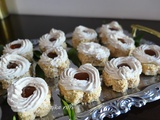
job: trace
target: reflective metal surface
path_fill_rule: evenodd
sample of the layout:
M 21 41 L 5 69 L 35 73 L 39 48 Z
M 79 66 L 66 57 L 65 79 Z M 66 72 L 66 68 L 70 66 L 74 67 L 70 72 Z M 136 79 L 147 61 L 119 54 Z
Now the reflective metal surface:
M 121 114 L 126 113 L 130 110 L 132 106 L 139 107 L 141 107 L 145 105 L 149 102 L 153 102 L 160 99 L 160 83 L 156 83 L 158 84 L 154 84 L 137 93 L 118 98 L 110 101 L 105 102 L 95 108 L 94 109 L 94 110 L 87 111 L 89 116 L 83 116 L 84 113 L 79 114 L 77 117 L 79 119 L 83 119 L 102 120 L 104 119 L 104 117 L 112 118 L 120 115 Z
M 160 77 L 159 75 L 155 76 L 147 76 L 143 74 L 140 77 L 140 83 L 138 87 L 133 89 L 129 89 L 124 93 L 120 93 L 113 91 L 111 87 L 106 87 L 102 80 L 102 90 L 101 95 L 99 99 L 99 101 L 90 103 L 91 104 L 79 104 L 73 107 L 75 111 L 77 120 L 91 120 L 89 119 L 96 120 L 103 120 L 104 117 L 113 118 L 118 116 L 121 114 L 128 113 L 126 112 L 130 111 L 132 106 L 139 107 L 141 107 L 145 105 L 149 102 L 153 102 L 160 99 Z M 47 79 L 46 77 L 45 81 L 46 80 L 50 87 L 52 91 L 52 99 L 53 101 L 52 110 L 49 115 L 51 118 L 51 116 L 56 120 L 57 120 L 61 119 L 66 120 L 67 115 L 66 117 L 63 110 L 63 107 L 58 96 L 59 92 L 58 86 L 57 85 L 59 78 L 55 79 Z M 142 40 L 142 43 L 153 44 L 152 42 L 144 40 Z M 38 45 L 37 40 L 32 40 L 32 43 L 36 46 Z M 69 33 L 68 32 L 67 37 L 70 38 L 73 34 Z M 69 39 L 68 42 L 70 45 L 71 41 Z M 73 63 L 71 65 L 73 68 Z
M 128 89 L 127 92 L 123 93 L 118 93 L 113 91 L 111 87 L 106 87 L 102 81 L 102 90 L 101 95 L 99 99 L 99 101 L 90 103 L 91 104 L 79 104 L 75 106 L 72 106 L 74 109 L 76 115 L 76 119 L 79 120 L 91 120 L 89 119 L 96 120 L 103 120 L 105 117 L 112 118 L 116 117 L 129 111 L 130 111 L 132 106 L 139 107 L 141 107 L 145 105 L 150 102 L 153 102 L 160 99 L 160 77 L 159 75 L 155 76 L 146 76 L 142 74 L 140 77 L 140 83 L 138 87 L 133 89 Z M 52 103 L 52 108 L 50 112 L 46 117 L 40 119 L 43 120 L 48 120 L 52 119 L 59 120 L 64 120 L 68 119 L 68 117 L 64 112 L 64 108 L 61 102 L 61 99 L 57 96 L 60 94 L 59 91 L 58 86 L 57 84 L 59 79 L 47 79 L 46 77 L 45 81 L 46 80 L 52 92 L 52 97 L 51 101 Z M 37 39 L 33 40 L 31 40 L 34 45 L 37 46 L 38 42 L 37 43 Z M 3 96 L 5 95 L 1 95 L 1 97 Z M 38 118 L 35 120 L 39 120 Z M 8 109 L 10 109 L 9 106 Z M 70 33 L 69 36 L 71 35 Z

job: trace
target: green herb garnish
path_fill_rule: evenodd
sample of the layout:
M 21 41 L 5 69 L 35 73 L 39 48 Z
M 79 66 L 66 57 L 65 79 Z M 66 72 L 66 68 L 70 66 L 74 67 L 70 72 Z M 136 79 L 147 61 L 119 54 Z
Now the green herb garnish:
M 45 79 L 45 75 L 43 71 L 37 63 L 35 70 L 36 77 L 40 77 L 44 79 Z
M 16 120 L 16 116 L 13 116 L 13 120 Z
M 68 53 L 68 56 L 71 61 L 78 67 L 82 64 L 81 63 L 77 55 L 78 55 L 78 53 L 76 49 L 75 48 L 71 48 L 67 53 Z
M 138 35 L 132 39 L 136 40 L 135 41 L 135 45 L 136 47 L 140 45 L 140 43 L 141 39 L 145 36 L 142 34 Z
M 33 51 L 34 55 L 33 57 L 35 61 L 37 61 L 41 58 L 40 57 L 42 54 L 40 51 L 36 50 Z
M 64 114 L 69 115 L 67 116 L 71 119 L 69 120 L 76 120 L 75 112 L 73 107 L 72 104 L 66 102 L 66 101 L 62 96 L 58 95 L 62 102 L 63 108 L 62 106 L 64 113 Z

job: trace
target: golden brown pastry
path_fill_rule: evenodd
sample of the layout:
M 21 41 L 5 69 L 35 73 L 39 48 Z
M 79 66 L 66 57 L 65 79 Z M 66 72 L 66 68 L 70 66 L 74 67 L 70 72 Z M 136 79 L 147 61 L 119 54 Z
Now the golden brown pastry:
M 63 73 L 61 74 L 59 83 L 59 87 L 61 95 L 64 96 L 65 100 L 66 100 L 71 103 L 75 105 L 79 103 L 89 103 L 93 101 L 97 101 L 99 99 L 101 92 L 101 83 L 99 73 L 99 71 L 94 67 L 90 64 L 83 64 L 85 65 L 81 65 L 78 69 L 72 68 L 65 69 Z
M 157 45 L 150 45 L 144 44 L 140 46 L 135 49 L 132 53 L 132 55 L 140 61 L 142 65 L 143 71 L 144 74 L 147 75 L 155 75 L 160 74 L 160 47 Z
M 80 43 L 77 48 L 78 52 L 78 56 L 82 64 L 89 63 L 90 63 L 94 66 L 104 66 L 106 61 L 108 61 L 109 55 L 110 57 L 110 52 L 108 48 L 105 47 L 100 45 L 100 44 L 92 42 L 89 42 L 85 43 Z
M 5 54 L 1 56 L 0 65 L 0 81 L 2 84 L 3 89 L 7 89 L 11 84 L 23 77 L 31 76 L 31 72 L 30 69 L 31 63 L 25 58 L 19 55 L 15 54 Z
M 66 50 L 61 47 L 53 47 L 44 52 L 43 53 L 40 57 L 40 60 L 38 62 L 39 65 L 44 72 L 46 77 L 51 78 L 59 77 L 61 73 L 61 71 L 62 73 L 64 69 L 69 67 L 70 63 Z
M 8 54 L 12 54 L 12 53 L 20 55 L 24 57 L 30 61 L 32 61 L 33 55 L 33 45 L 30 40 L 26 39 L 19 39 L 17 40 L 16 40 L 5 45 L 3 52 L 3 54 L 10 53 Z
M 78 48 L 77 47 L 80 43 L 89 42 L 97 42 L 97 34 L 95 30 L 90 28 L 88 28 L 84 26 L 80 25 L 81 26 L 77 26 L 74 31 L 72 37 L 72 44 L 74 48 Z
M 51 109 L 51 102 L 50 104 L 51 93 L 49 90 L 47 83 L 41 78 L 35 77 L 24 77 L 19 80 L 11 85 L 8 89 L 7 100 L 8 104 L 12 107 L 11 108 L 14 112 L 18 112 L 18 115 L 21 120 L 33 120 L 37 117 L 42 117 L 47 115 Z
M 66 48 L 67 46 L 65 41 L 66 41 L 65 33 L 63 31 L 52 28 L 49 33 L 44 34 L 40 39 L 39 42 L 39 47 L 42 52 L 43 50 L 43 52 L 52 47 L 61 47 Z
M 106 62 L 105 69 L 104 67 L 103 74 L 103 80 L 106 86 L 112 86 L 113 90 L 117 92 L 124 92 L 129 88 L 134 88 L 138 86 L 140 81 L 140 75 L 142 71 L 142 67 L 140 62 L 136 59 L 136 58 L 130 56 L 126 57 L 112 58 L 110 61 Z

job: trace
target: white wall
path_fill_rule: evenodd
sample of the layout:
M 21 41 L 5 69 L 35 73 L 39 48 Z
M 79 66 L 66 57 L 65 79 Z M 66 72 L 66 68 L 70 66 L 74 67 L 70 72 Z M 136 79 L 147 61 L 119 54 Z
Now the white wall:
M 48 15 L 68 16 L 74 16 L 93 17 L 100 17 L 119 18 L 126 18 L 145 19 L 160 20 L 160 0 L 6 0 L 7 5 L 10 13 L 23 14 L 29 14 Z

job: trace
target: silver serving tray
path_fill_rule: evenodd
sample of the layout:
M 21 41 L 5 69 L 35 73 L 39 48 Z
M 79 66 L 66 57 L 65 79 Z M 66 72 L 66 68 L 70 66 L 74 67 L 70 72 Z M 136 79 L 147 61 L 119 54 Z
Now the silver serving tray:
M 98 102 L 93 102 L 89 104 L 79 104 L 73 107 L 75 111 L 77 120 L 103 120 L 104 117 L 113 118 L 118 116 L 121 114 L 127 113 L 131 108 L 133 106 L 137 107 L 141 107 L 145 105 L 150 102 L 153 102 L 160 99 L 160 76 L 149 76 L 141 75 L 140 80 L 141 78 L 141 81 L 138 87 L 133 89 L 128 89 L 126 93 L 118 93 L 113 91 L 111 87 L 106 87 L 102 81 L 102 92 L 100 98 Z M 57 120 L 65 120 L 69 117 L 63 115 L 63 109 L 60 100 L 60 98 L 56 95 L 59 94 L 59 90 L 56 84 L 54 86 L 52 82 L 52 98 L 54 102 L 53 106 L 51 107 L 53 108 L 51 113 L 53 118 L 54 118 Z M 51 80 L 50 78 L 49 82 Z
M 91 120 L 89 119 L 96 120 L 103 120 L 105 117 L 112 118 L 119 116 L 121 114 L 128 113 L 126 112 L 130 111 L 132 106 L 139 107 L 141 107 L 145 105 L 150 102 L 153 102 L 160 99 L 160 77 L 159 75 L 155 76 L 146 76 L 142 74 L 140 77 L 140 83 L 138 87 L 133 89 L 129 89 L 124 93 L 120 93 L 113 91 L 111 87 L 106 87 L 102 80 L 102 90 L 101 95 L 99 99 L 99 101 L 93 102 L 89 104 L 79 104 L 75 106 L 71 106 L 69 107 L 73 107 L 76 115 L 76 120 Z M 46 78 L 45 80 L 46 80 L 52 92 L 52 98 L 51 100 L 52 104 L 52 108 L 49 114 L 46 116 L 40 119 L 41 120 L 54 120 L 52 119 L 59 120 L 66 120 L 70 118 L 68 116 L 64 114 L 64 108 L 61 102 L 61 99 L 57 96 L 61 93 L 59 93 L 58 84 L 58 78 L 54 79 L 50 79 Z M 0 99 L 5 98 L 7 98 L 6 97 L 3 92 L 5 91 L 1 90 L 0 91 L 1 95 Z M 36 39 L 32 39 L 34 40 L 31 40 L 35 47 L 38 43 L 38 40 Z M 143 40 L 142 39 L 142 43 L 153 44 L 153 43 Z M 65 35 L 69 38 L 71 37 L 71 33 Z M 77 67 L 72 63 L 71 63 L 71 67 Z M 2 112 L 0 110 L 0 117 Z M 38 118 L 35 120 L 39 120 Z M 37 49 L 36 46 L 35 49 Z
M 132 106 L 139 107 L 141 107 L 145 105 L 150 102 L 153 102 L 160 99 L 160 75 L 154 76 L 147 76 L 143 74 L 140 77 L 140 83 L 138 87 L 133 89 L 129 89 L 124 93 L 120 93 L 113 91 L 111 87 L 106 87 L 102 80 L 102 90 L 101 95 L 99 99 L 99 101 L 90 103 L 91 104 L 79 104 L 75 106 L 70 106 L 73 107 L 76 115 L 76 119 L 79 120 L 91 120 L 89 119 L 96 120 L 103 120 L 105 117 L 112 118 L 116 117 L 129 111 L 130 111 Z M 54 104 L 52 105 L 52 109 L 50 114 L 49 116 L 56 120 L 64 120 L 69 119 L 67 115 L 66 117 L 63 112 L 63 107 L 60 101 L 61 101 L 59 97 L 58 98 L 59 90 L 57 84 L 58 83 L 58 79 L 52 80 L 54 79 L 45 79 L 48 83 L 52 90 L 52 97 Z M 153 42 L 143 39 L 142 38 L 141 43 L 142 44 L 154 44 Z M 67 38 L 71 38 L 72 34 L 73 33 L 69 33 L 65 35 Z M 71 67 L 77 67 L 72 63 L 71 63 Z M 68 43 L 71 44 L 71 40 L 67 40 Z M 33 43 L 37 44 L 37 40 L 33 42 Z M 129 35 L 129 34 L 126 30 L 125 33 Z
M 91 120 L 89 119 L 96 120 L 103 120 L 105 117 L 112 118 L 119 116 L 121 114 L 126 113 L 130 110 L 132 106 L 138 107 L 142 107 L 143 106 L 147 104 L 145 103 L 153 102 L 160 99 L 160 83 L 158 83 L 156 84 L 150 85 L 143 90 L 139 92 L 133 94 L 129 94 L 125 96 L 120 97 L 109 101 L 104 102 L 97 106 L 77 115 L 77 118 L 81 120 Z

